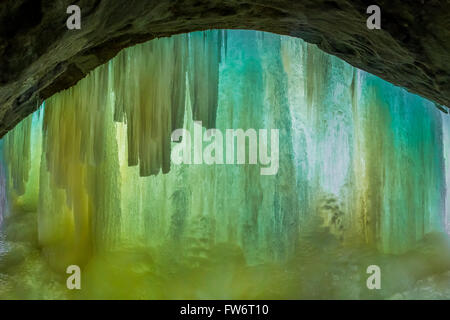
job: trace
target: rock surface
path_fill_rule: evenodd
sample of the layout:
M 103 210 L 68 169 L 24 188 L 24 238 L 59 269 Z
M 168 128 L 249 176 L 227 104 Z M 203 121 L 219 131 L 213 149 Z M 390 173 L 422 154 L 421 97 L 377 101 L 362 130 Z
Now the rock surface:
M 298 37 L 317 45 L 322 49 L 343 59 L 351 64 L 434 101 L 439 105 L 450 106 L 450 0 L 413 1 L 387 0 L 368 1 L 362 0 L 226 0 L 129 0 L 125 1 L 87 0 L 5 0 L 0 3 L 0 137 L 37 108 L 42 101 L 57 92 L 73 85 L 94 68 L 112 58 L 123 48 L 158 37 L 168 36 L 178 33 L 215 28 L 254 29 Z M 366 28 L 367 6 L 378 3 L 382 11 L 382 30 L 370 30 Z M 71 4 L 77 4 L 82 10 L 81 30 L 68 30 L 66 26 L 66 9 Z

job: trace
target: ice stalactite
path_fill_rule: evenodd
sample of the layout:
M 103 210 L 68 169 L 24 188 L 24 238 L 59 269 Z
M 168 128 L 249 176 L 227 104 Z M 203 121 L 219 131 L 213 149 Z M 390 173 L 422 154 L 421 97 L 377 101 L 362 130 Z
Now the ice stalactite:
M 11 168 L 15 168 L 8 173 L 10 173 L 8 177 L 11 181 L 10 185 L 11 191 L 15 192 L 18 197 L 25 192 L 25 185 L 28 179 L 30 163 L 30 141 L 31 117 L 28 117 L 19 124 L 18 123 L 17 129 L 6 136 L 4 144 L 4 154 L 5 160 Z M 18 153 L 17 150 L 21 150 Z
M 34 116 L 25 120 L 4 138 L 2 152 L 6 170 L 8 200 L 26 206 L 34 201 L 37 214 L 40 243 L 51 263 L 61 268 L 72 263 L 85 264 L 97 253 L 124 247 L 145 246 L 163 256 L 177 256 L 179 260 L 193 265 L 213 259 L 220 260 L 219 251 L 240 252 L 234 256 L 252 265 L 273 261 L 284 261 L 301 251 L 307 256 L 312 249 L 308 247 L 314 229 L 326 230 L 336 244 L 364 243 L 384 252 L 396 253 L 405 252 L 428 232 L 443 231 L 448 220 L 449 196 L 445 186 L 449 184 L 449 129 L 447 115 L 442 114 L 428 101 L 361 71 L 299 39 L 251 31 L 207 31 L 154 40 L 125 50 L 108 63 L 98 68 L 75 86 L 48 99 L 40 117 Z M 170 165 L 171 132 L 179 127 L 193 130 L 195 120 L 202 121 L 204 135 L 207 128 L 228 129 L 280 129 L 279 169 L 276 175 L 262 176 L 258 165 Z
M 6 192 L 1 194 L 5 199 L 3 203 L 9 202 L 9 206 L 12 211 L 36 211 L 39 199 L 38 174 L 40 166 L 40 159 L 42 150 L 41 141 L 41 121 L 42 113 L 38 111 L 25 119 L 1 141 L 1 148 L 3 157 L 2 162 L 2 175 L 4 175 Z
M 128 165 L 139 165 L 141 177 L 157 174 L 161 169 L 164 174 L 170 170 L 170 134 L 177 128 L 181 127 L 185 109 L 186 87 L 186 76 L 189 80 L 190 94 L 193 109 L 194 119 L 201 121 L 208 127 L 214 127 L 217 107 L 218 77 L 219 63 L 221 59 L 223 42 L 222 35 L 225 31 L 207 31 L 199 33 L 185 34 L 165 39 L 160 39 L 148 42 L 123 51 L 117 57 L 111 61 L 109 70 L 112 74 L 115 103 L 115 110 L 114 117 L 116 121 L 127 121 Z M 102 90 L 96 94 L 106 95 L 106 91 Z
M 6 193 L 7 195 L 6 183 L 6 179 L 5 174 L 4 165 L 2 161 L 0 161 L 0 228 L 4 219 L 7 213 L 7 200 Z
M 444 151 L 445 171 L 446 175 L 445 176 L 446 185 L 445 194 L 445 222 L 447 234 L 450 234 L 450 117 L 446 114 L 442 116 L 442 121 L 443 131 L 442 135 L 444 147 Z
M 432 103 L 402 90 L 398 92 L 390 85 L 364 73 L 360 90 L 361 100 L 360 105 L 364 141 L 362 150 L 365 157 L 364 166 L 366 178 L 359 189 L 364 200 L 364 205 L 360 205 L 359 209 L 367 231 L 365 236 L 386 251 L 403 252 L 409 248 L 426 234 L 434 230 L 442 230 L 445 213 L 445 193 L 444 144 L 441 118 L 447 116 L 434 109 Z
M 310 203 L 326 203 L 317 209 L 311 206 L 310 211 L 318 210 L 327 217 L 325 221 L 339 221 L 337 225 L 332 226 L 338 234 L 351 239 L 356 236 L 386 252 L 404 252 L 426 233 L 435 230 L 442 230 L 445 196 L 442 120 L 443 115 L 428 101 L 389 84 L 376 77 L 355 69 L 343 62 L 295 39 L 286 39 L 284 53 L 288 76 L 291 81 L 290 92 L 291 106 L 296 106 L 296 110 L 291 110 L 295 130 L 293 142 L 298 153 L 296 162 L 307 168 L 307 188 L 314 191 L 309 193 Z

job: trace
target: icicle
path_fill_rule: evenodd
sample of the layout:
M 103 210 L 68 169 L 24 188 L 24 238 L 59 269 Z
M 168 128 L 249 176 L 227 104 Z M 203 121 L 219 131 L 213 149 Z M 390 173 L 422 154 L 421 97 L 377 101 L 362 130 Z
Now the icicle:
M 139 165 L 141 176 L 156 175 L 162 169 L 163 174 L 169 172 L 170 166 L 170 135 L 173 130 L 181 127 L 184 116 L 184 109 L 186 93 L 186 73 L 189 74 L 192 104 L 194 105 L 194 119 L 203 121 L 209 128 L 214 126 L 217 106 L 218 72 L 222 46 L 221 31 L 208 31 L 185 35 L 179 35 L 166 39 L 159 39 L 125 50 L 110 62 L 113 73 L 115 104 L 115 121 L 126 121 L 128 132 L 128 162 L 130 166 Z
M 11 131 L 5 136 L 4 147 L 4 154 L 5 160 L 11 168 L 9 175 L 9 179 L 11 182 L 10 188 L 15 191 L 16 195 L 19 196 L 25 193 L 25 185 L 28 180 L 30 165 L 30 152 L 31 154 L 30 142 L 31 124 L 32 116 L 29 116 L 18 124 L 15 129 Z
M 218 89 L 219 63 L 221 59 L 221 47 L 222 43 L 219 30 L 211 30 L 210 31 L 190 33 L 189 41 L 189 66 L 188 70 L 189 80 L 189 86 L 191 93 L 191 101 L 193 112 L 193 116 L 194 120 L 202 121 L 203 125 L 207 128 L 214 128 L 215 126 L 217 105 Z M 203 37 L 204 41 L 199 40 Z

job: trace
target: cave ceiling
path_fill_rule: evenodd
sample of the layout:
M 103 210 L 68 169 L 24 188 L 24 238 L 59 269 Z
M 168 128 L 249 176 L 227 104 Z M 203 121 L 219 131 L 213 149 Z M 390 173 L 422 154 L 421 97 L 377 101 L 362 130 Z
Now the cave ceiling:
M 155 38 L 181 33 L 215 28 L 259 30 L 297 37 L 309 42 L 357 67 L 431 100 L 444 111 L 450 106 L 450 1 L 412 1 L 388 0 L 384 1 L 308 0 L 259 0 L 255 1 L 223 0 L 133 0 L 126 1 L 86 0 L 73 1 L 59 0 L 2 0 L 0 6 L 0 136 L 2 136 L 22 119 L 37 109 L 41 102 L 52 95 L 75 84 L 92 70 L 115 56 L 121 49 Z M 68 30 L 65 22 L 68 18 L 67 7 L 74 4 L 81 8 L 81 30 Z M 381 9 L 381 29 L 368 29 L 366 23 L 368 16 L 366 9 L 370 4 L 377 4 Z

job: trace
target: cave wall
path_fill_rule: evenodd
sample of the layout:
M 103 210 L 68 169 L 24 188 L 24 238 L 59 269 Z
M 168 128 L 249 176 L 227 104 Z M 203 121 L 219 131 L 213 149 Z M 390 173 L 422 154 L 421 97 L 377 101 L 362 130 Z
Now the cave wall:
M 95 0 L 8 0 L 0 2 L 0 137 L 37 108 L 44 99 L 75 84 L 93 69 L 112 58 L 123 48 L 155 38 L 185 32 L 215 28 L 252 29 L 299 37 L 340 58 L 359 68 L 434 101 L 439 105 L 450 106 L 450 1 L 389 1 L 305 0 L 301 1 L 283 0 L 229 1 L 207 0 L 151 0 L 117 1 Z M 369 30 L 366 26 L 366 8 L 372 4 L 378 4 L 382 11 L 382 30 Z M 66 26 L 66 8 L 74 3 L 81 8 L 81 30 L 68 30 Z

